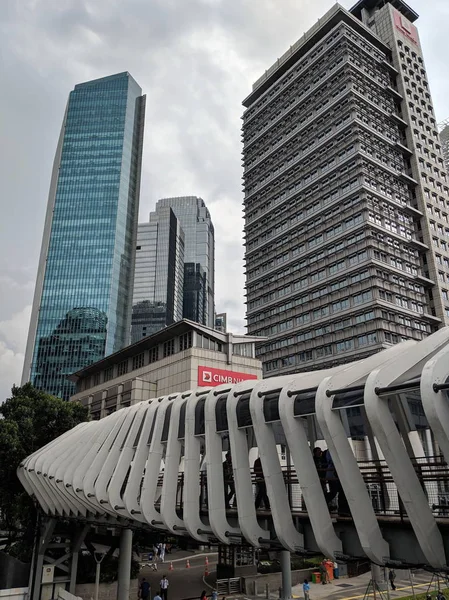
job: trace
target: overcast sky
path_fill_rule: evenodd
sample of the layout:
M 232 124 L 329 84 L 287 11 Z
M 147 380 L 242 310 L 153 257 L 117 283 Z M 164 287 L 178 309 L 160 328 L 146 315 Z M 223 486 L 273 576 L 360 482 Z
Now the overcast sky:
M 1 192 L 0 248 L 0 401 L 6 397 L 12 384 L 20 380 L 53 158 L 68 93 L 76 83 L 128 70 L 147 94 L 146 124 L 139 220 L 146 220 L 158 197 L 200 195 L 210 209 L 216 232 L 216 310 L 227 312 L 231 331 L 244 331 L 242 218 L 240 118 L 242 113 L 241 100 L 249 93 L 252 83 L 333 4 L 333 0 L 125 0 L 0 0 L 0 170 Z M 449 46 L 447 39 L 449 0 L 409 0 L 410 5 L 422 16 L 418 22 L 438 121 L 449 117 Z M 344 0 L 340 2 L 348 9 L 353 0 Z

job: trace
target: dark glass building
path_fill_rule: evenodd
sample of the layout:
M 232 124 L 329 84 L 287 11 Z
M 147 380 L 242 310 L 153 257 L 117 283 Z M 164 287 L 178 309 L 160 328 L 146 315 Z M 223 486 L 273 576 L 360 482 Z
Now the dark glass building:
M 190 196 L 186 197 L 165 198 L 157 201 L 155 211 L 151 213 L 149 223 L 139 224 L 138 228 L 131 336 L 132 343 L 177 321 L 186 318 L 213 328 L 214 322 L 214 230 L 209 211 L 201 198 Z
M 134 343 L 147 336 L 152 334 L 169 325 L 182 319 L 183 307 L 184 259 L 184 235 L 178 220 L 169 206 L 150 214 L 150 223 L 139 224 L 137 237 L 133 302 L 131 328 L 131 342 Z
M 184 270 L 183 303 L 183 317 L 196 322 L 204 324 L 206 319 L 207 285 L 206 273 L 202 268 L 200 264 L 190 263 L 184 263 Z
M 76 85 L 69 97 L 54 162 L 22 382 L 30 381 L 39 388 L 66 399 L 73 393 L 72 383 L 66 380 L 68 375 L 126 346 L 129 340 L 144 121 L 145 98 L 139 86 L 127 72 Z
M 213 328 L 214 322 L 215 270 L 215 252 L 214 229 L 210 214 L 203 199 L 195 196 L 185 196 L 159 199 L 156 205 L 156 212 L 170 207 L 178 219 L 184 233 L 184 263 L 199 265 L 205 276 L 205 309 L 201 319 L 195 321 Z M 189 306 L 187 301 L 184 305 L 184 318 L 191 318 L 187 315 L 195 313 L 195 307 Z

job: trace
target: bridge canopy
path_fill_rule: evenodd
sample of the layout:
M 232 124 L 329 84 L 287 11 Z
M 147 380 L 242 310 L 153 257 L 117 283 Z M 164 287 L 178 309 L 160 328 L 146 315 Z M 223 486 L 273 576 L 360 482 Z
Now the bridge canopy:
M 247 544 L 255 547 L 270 546 L 302 553 L 317 551 L 331 557 L 366 557 L 379 564 L 412 563 L 406 549 L 394 550 L 389 531 L 401 526 L 415 546 L 415 563 L 445 570 L 448 562 L 443 537 L 449 522 L 449 479 L 447 461 L 449 457 L 449 328 L 444 328 L 420 342 L 408 341 L 391 347 L 364 360 L 324 370 L 177 392 L 167 396 L 149 399 L 116 412 L 103 419 L 80 424 L 24 460 L 18 470 L 19 480 L 48 516 L 85 522 L 155 530 L 163 534 L 188 536 L 202 543 Z M 352 528 L 352 534 L 344 535 L 345 528 Z

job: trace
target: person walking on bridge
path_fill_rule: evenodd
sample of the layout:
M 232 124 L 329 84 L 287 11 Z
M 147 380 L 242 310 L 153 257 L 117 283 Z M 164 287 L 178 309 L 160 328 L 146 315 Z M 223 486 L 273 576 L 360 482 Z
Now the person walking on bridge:
M 223 475 L 224 479 L 225 499 L 225 504 L 227 509 L 231 508 L 231 501 L 235 496 L 235 488 L 233 472 L 231 453 L 227 451 L 226 459 L 223 463 Z
M 260 457 L 255 460 L 253 468 L 256 480 L 257 491 L 256 495 L 255 504 L 255 509 L 260 509 L 262 502 L 265 509 L 270 511 L 270 503 L 268 498 L 266 485 Z

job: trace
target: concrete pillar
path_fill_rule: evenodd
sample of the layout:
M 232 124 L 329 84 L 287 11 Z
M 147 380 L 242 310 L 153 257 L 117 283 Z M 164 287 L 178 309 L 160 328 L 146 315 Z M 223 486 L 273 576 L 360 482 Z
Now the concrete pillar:
M 289 600 L 292 598 L 291 559 L 289 551 L 284 550 L 280 552 L 280 561 L 282 572 L 282 600 Z
M 131 563 L 132 557 L 132 542 L 133 534 L 131 529 L 124 529 L 121 534 L 120 541 L 119 559 L 118 570 L 117 600 L 129 600 L 130 588 Z
M 371 578 L 372 588 L 373 595 L 375 600 L 378 598 L 378 592 L 383 589 L 383 585 L 384 579 L 383 569 L 379 566 L 375 564 L 371 563 Z

